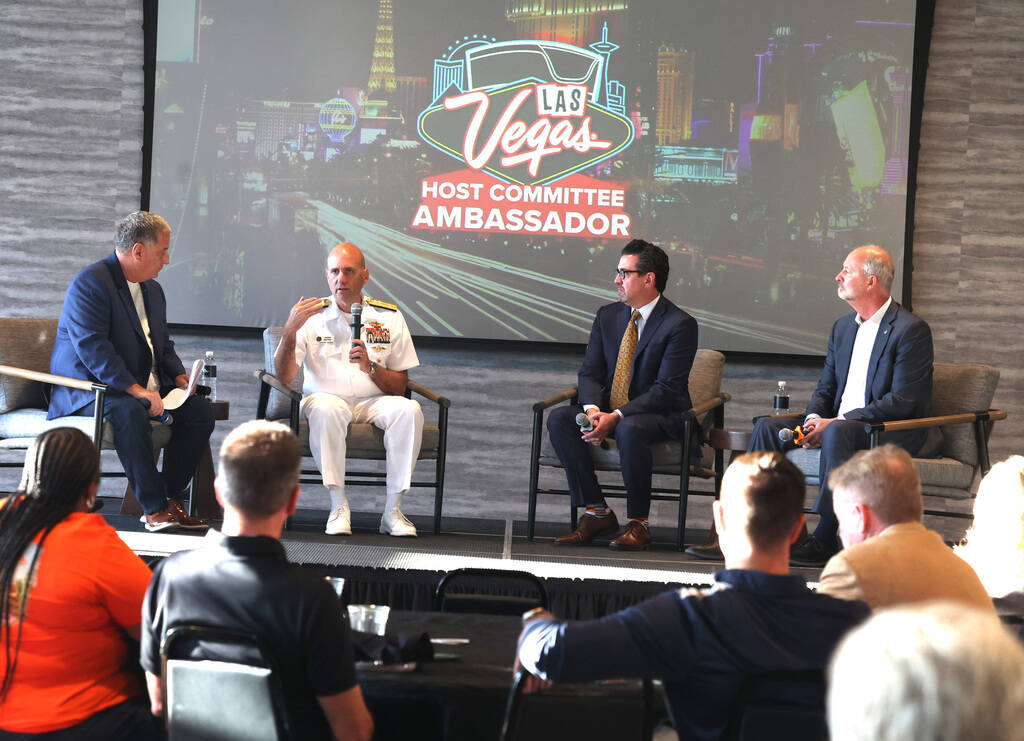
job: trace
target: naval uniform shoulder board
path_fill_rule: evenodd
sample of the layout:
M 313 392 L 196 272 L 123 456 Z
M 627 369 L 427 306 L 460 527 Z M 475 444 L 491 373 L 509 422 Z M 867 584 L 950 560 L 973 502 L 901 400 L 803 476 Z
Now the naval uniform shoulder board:
M 397 305 L 371 298 L 367 298 L 366 303 L 377 308 L 389 311 L 397 311 L 398 309 Z

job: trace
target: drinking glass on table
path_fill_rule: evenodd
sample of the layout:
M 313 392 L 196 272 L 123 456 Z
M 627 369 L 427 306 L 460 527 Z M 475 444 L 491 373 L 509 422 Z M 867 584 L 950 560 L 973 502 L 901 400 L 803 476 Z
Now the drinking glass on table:
M 342 598 L 345 582 L 345 578 L 333 576 L 325 576 L 324 578 L 332 587 L 339 599 Z
M 384 636 L 390 610 L 388 605 L 370 605 L 348 605 L 350 624 L 353 630 Z

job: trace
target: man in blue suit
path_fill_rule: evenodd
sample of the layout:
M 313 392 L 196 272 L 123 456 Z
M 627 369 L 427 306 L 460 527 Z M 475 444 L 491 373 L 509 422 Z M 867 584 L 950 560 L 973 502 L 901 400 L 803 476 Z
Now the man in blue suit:
M 157 531 L 173 527 L 204 528 L 206 524 L 188 515 L 175 497 L 187 487 L 214 427 L 213 407 L 204 399 L 193 396 L 173 411 L 172 440 L 165 449 L 162 475 L 154 463 L 151 417 L 160 417 L 164 410 L 162 396 L 174 386 L 186 388 L 189 380 L 168 333 L 164 292 L 154 279 L 169 260 L 170 227 L 162 217 L 145 212 L 134 212 L 118 223 L 114 253 L 82 270 L 69 284 L 59 323 L 50 365 L 53 374 L 108 384 L 103 416 L 113 426 L 115 447 L 128 479 L 144 511 L 143 520 L 148 531 Z M 48 407 L 48 418 L 93 414 L 94 400 L 91 392 L 56 386 Z
M 627 522 L 623 533 L 609 544 L 616 550 L 638 550 L 647 548 L 651 540 L 648 519 L 650 506 L 653 442 L 682 437 L 683 413 L 692 407 L 688 391 L 688 377 L 697 348 L 698 330 L 696 321 L 663 296 L 669 270 L 668 256 L 658 247 L 642 240 L 633 240 L 622 249 L 615 277 L 620 302 L 601 307 L 597 313 L 578 380 L 578 404 L 553 409 L 547 424 L 552 444 L 565 470 L 574 505 L 587 507 L 574 533 L 555 539 L 562 545 L 586 545 L 599 534 L 618 530 L 618 520 L 604 500 L 595 473 L 589 446 L 600 446 L 609 436 L 616 440 L 627 497 Z M 582 407 L 594 428 L 582 433 L 575 419 Z
M 890 292 L 895 270 L 891 256 L 879 246 L 869 245 L 852 250 L 836 278 L 839 295 L 855 312 L 838 319 L 832 328 L 824 370 L 806 410 L 802 428 L 806 436 L 799 444 L 805 448 L 820 448 L 819 473 L 821 483 L 815 509 L 820 518 L 814 534 L 795 547 L 790 558 L 798 565 L 822 565 L 839 550 L 837 539 L 838 522 L 833 509 L 832 493 L 827 484 L 829 472 L 860 450 L 870 447 L 870 438 L 863 423 L 931 416 L 933 345 L 929 325 L 891 299 Z M 882 434 L 882 442 L 898 444 L 915 457 L 933 457 L 939 453 L 941 434 L 936 428 Z M 794 442 L 782 443 L 777 435 L 780 429 L 794 425 L 793 419 L 781 420 L 769 417 L 757 420 L 749 450 L 786 450 L 795 448 Z

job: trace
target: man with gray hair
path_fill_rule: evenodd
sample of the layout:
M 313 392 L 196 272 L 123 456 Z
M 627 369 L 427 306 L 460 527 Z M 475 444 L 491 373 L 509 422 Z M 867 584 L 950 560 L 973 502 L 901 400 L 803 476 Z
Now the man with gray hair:
M 820 516 L 814 534 L 796 545 L 791 556 L 793 564 L 821 566 L 838 550 L 837 526 L 828 479 L 829 472 L 858 450 L 867 449 L 871 442 L 864 423 L 931 416 L 933 345 L 929 325 L 893 300 L 890 292 L 896 269 L 890 255 L 878 245 L 867 245 L 851 250 L 836 278 L 838 297 L 848 303 L 854 312 L 838 319 L 833 326 L 823 372 L 802 420 L 803 438 L 798 444 L 803 448 L 819 449 L 819 494 L 813 510 Z M 902 432 L 885 433 L 883 442 L 894 442 L 918 457 L 932 457 L 938 453 L 942 438 L 936 427 Z M 756 422 L 749 450 L 792 450 L 797 443 L 780 441 L 779 430 L 796 425 L 800 419 L 766 417 Z
M 821 573 L 818 591 L 838 598 L 864 600 L 874 609 L 891 605 L 941 599 L 965 604 L 992 612 L 993 603 L 973 569 L 947 546 L 938 534 L 927 529 L 922 525 L 923 507 L 920 481 L 908 452 L 894 445 L 888 444 L 872 450 L 859 452 L 830 473 L 829 481 L 839 524 L 839 534 L 846 549 L 831 558 Z
M 1001 741 L 1020 738 L 1024 730 L 1024 649 L 994 615 L 957 604 L 940 602 L 883 610 L 846 636 L 839 646 L 830 666 L 827 711 L 831 741 Z
M 280 538 L 285 522 L 295 511 L 300 490 L 299 475 L 302 448 L 292 431 L 281 423 L 256 420 L 242 424 L 224 438 L 215 490 L 225 514 L 221 533 L 210 532 L 202 548 L 177 553 L 157 565 L 144 602 L 140 656 L 147 678 L 153 715 L 163 714 L 160 645 L 165 632 L 177 625 L 193 624 L 231 629 L 259 637 L 267 648 L 281 680 L 292 738 L 301 739 L 337 739 L 369 741 L 374 725 L 356 680 L 348 620 L 338 596 L 320 576 L 288 562 Z M 212 655 L 208 646 L 188 645 L 190 657 L 238 660 L 236 656 Z
M 122 219 L 117 226 L 114 253 L 82 270 L 71 282 L 66 293 L 50 363 L 51 373 L 108 385 L 103 414 L 113 429 L 115 447 L 129 482 L 144 511 L 142 519 L 147 530 L 156 531 L 176 527 L 202 529 L 207 525 L 186 512 L 177 498 L 187 488 L 215 425 L 212 407 L 207 400 L 192 396 L 174 410 L 171 441 L 164 450 L 162 474 L 154 462 L 151 419 L 164 413 L 162 397 L 173 388 L 187 388 L 188 378 L 168 333 L 165 295 L 155 279 L 169 259 L 171 228 L 161 216 L 139 210 Z M 48 418 L 94 414 L 93 392 L 55 385 L 48 409 Z

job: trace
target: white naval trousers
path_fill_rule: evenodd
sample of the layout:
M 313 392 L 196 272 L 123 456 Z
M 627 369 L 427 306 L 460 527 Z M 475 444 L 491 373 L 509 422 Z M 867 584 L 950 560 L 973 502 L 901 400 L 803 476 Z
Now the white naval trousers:
M 372 424 L 384 431 L 383 439 L 386 452 L 386 491 L 390 496 L 410 489 L 412 472 L 421 447 L 423 416 L 419 403 L 401 396 L 383 395 L 352 402 L 330 393 L 320 392 L 303 397 L 299 412 L 308 419 L 310 448 L 325 485 L 344 488 L 346 455 L 346 435 L 351 422 Z

